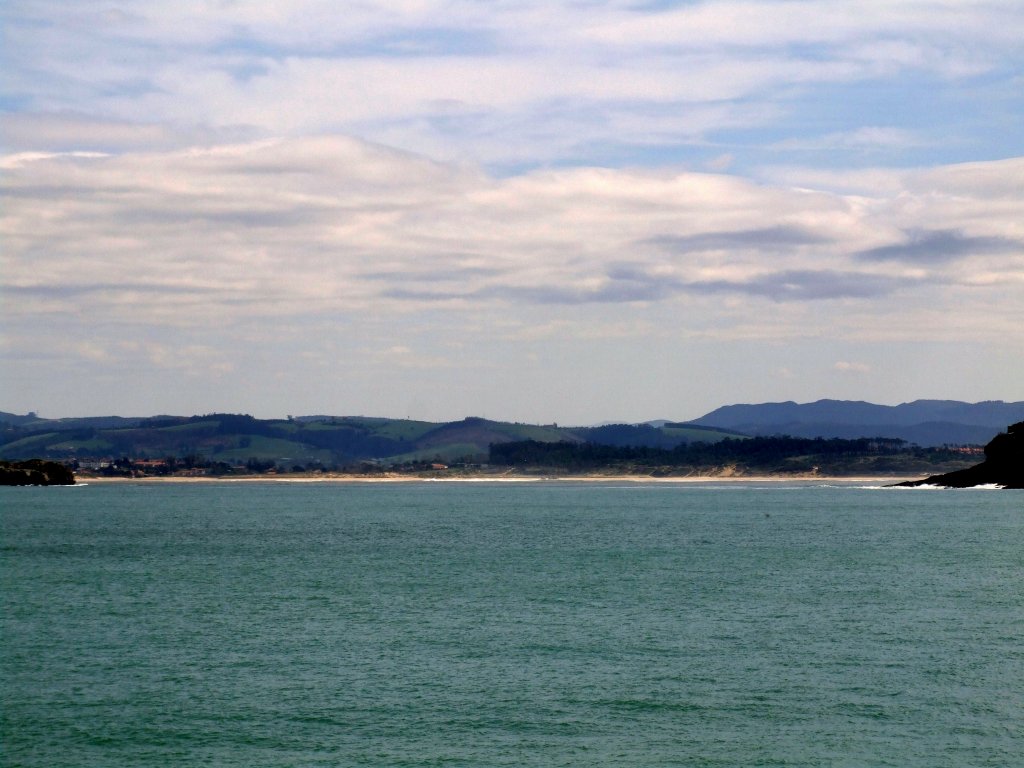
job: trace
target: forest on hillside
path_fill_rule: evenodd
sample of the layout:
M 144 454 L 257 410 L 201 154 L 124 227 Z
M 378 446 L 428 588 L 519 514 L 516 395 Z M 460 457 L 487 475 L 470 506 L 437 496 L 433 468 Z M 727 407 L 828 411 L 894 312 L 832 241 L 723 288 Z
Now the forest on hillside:
M 891 474 L 945 471 L 943 467 L 960 468 L 973 460 L 956 448 L 921 448 L 897 439 L 813 439 L 786 437 L 756 437 L 747 439 L 727 439 L 712 443 L 687 443 L 668 449 L 640 446 L 615 446 L 590 443 L 520 441 L 491 445 L 489 460 L 492 465 L 524 470 L 540 470 L 562 474 L 605 473 L 644 474 L 668 476 L 720 471 L 727 468 L 739 474 L 793 474 L 816 473 L 824 475 Z

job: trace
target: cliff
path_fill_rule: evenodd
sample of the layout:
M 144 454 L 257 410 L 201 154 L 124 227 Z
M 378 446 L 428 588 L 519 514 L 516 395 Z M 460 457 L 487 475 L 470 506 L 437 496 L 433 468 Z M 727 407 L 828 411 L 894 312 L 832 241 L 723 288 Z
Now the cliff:
M 75 479 L 71 470 L 59 463 L 35 459 L 19 462 L 0 462 L 0 485 L 13 486 L 42 485 L 70 485 L 75 484 Z
M 923 480 L 904 482 L 896 485 L 911 487 L 926 485 L 934 485 L 955 488 L 964 488 L 982 485 L 998 485 L 1008 489 L 1024 489 L 1024 422 L 1019 422 L 1008 427 L 1007 432 L 999 434 L 988 443 L 984 449 L 986 458 L 982 463 L 966 469 L 929 477 Z

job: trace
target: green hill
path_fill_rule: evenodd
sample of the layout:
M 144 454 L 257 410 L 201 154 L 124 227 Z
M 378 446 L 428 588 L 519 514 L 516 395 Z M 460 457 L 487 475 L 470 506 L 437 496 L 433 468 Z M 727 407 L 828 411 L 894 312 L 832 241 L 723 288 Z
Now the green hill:
M 0 459 L 42 458 L 67 461 L 107 461 L 123 457 L 136 460 L 187 459 L 234 465 L 252 463 L 290 468 L 295 465 L 335 468 L 366 462 L 388 465 L 413 461 L 486 461 L 491 445 L 528 440 L 539 442 L 597 443 L 668 448 L 696 441 L 714 442 L 731 434 L 726 431 L 673 424 L 658 428 L 647 425 L 614 425 L 578 428 L 501 422 L 473 417 L 446 423 L 358 416 L 352 417 L 321 416 L 263 420 L 240 414 L 212 414 L 188 417 L 53 419 L 0 413 Z

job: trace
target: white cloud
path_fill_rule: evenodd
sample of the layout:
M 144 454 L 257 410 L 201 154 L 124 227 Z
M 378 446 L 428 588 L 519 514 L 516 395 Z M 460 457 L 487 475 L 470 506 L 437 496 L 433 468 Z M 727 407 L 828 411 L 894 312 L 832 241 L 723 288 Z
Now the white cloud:
M 22 103 L 6 132 L 10 147 L 29 149 L 94 146 L 132 148 L 269 136 L 343 131 L 447 159 L 463 158 L 486 163 L 542 163 L 586 153 L 590 145 L 701 145 L 710 133 L 741 127 L 756 128 L 792 109 L 801 92 L 918 74 L 954 79 L 1012 70 L 1020 59 L 1019 39 L 1024 35 L 1024 7 L 1010 0 L 798 3 L 788 2 L 706 2 L 659 10 L 622 2 L 595 4 L 522 2 L 481 4 L 465 1 L 338 4 L 314 0 L 287 3 L 133 3 L 130 8 L 76 9 L 52 1 L 14 4 L 5 13 L 9 31 L 3 88 Z M 830 140 L 846 135 L 857 149 L 867 143 L 904 146 L 899 124 L 872 138 L 870 124 L 829 132 Z
M 30 147 L 37 151 L 56 150 L 72 147 L 76 151 L 102 149 L 133 151 L 202 145 L 212 145 L 254 138 L 251 129 L 227 126 L 215 129 L 193 124 L 184 126 L 105 119 L 83 114 L 65 113 L 16 113 L 5 115 L 0 125 L 0 135 L 4 144 L 13 147 Z
M 757 47 L 815 43 L 843 43 L 874 36 L 892 37 L 913 29 L 923 38 L 981 37 L 1011 43 L 1013 28 L 1019 29 L 1024 17 L 1019 6 L 1011 0 L 996 1 L 926 0 L 894 3 L 883 0 L 833 0 L 827 3 L 796 3 L 782 0 L 767 2 L 707 2 L 684 6 L 657 13 L 623 13 L 587 27 L 585 35 L 595 39 L 626 46 L 663 45 L 671 46 L 684 45 L 709 48 L 723 45 Z M 985 21 L 1000 18 L 1004 23 L 999 32 L 988 29 Z
M 334 313 L 464 312 L 498 305 L 529 313 L 528 307 L 698 305 L 719 328 L 738 324 L 721 305 L 729 296 L 746 297 L 742 305 L 823 302 L 836 303 L 834 327 L 859 306 L 890 317 L 898 308 L 903 329 L 916 328 L 912 313 L 939 302 L 960 310 L 987 307 L 998 294 L 997 312 L 1019 313 L 1021 301 L 1001 297 L 1024 284 L 1024 200 L 1012 193 L 1021 160 L 931 170 L 878 172 L 874 195 L 761 183 L 719 174 L 591 169 L 540 171 L 505 179 L 340 137 L 321 137 L 114 156 L 41 155 L 10 161 L 2 183 L 6 199 L 0 227 L 10 264 L 4 275 L 11 315 L 22 318 L 63 313 L 109 322 L 180 326 L 241 322 L 248 318 L 293 318 Z M 778 333 L 791 334 L 807 319 L 794 315 Z
M 871 366 L 865 363 L 859 362 L 839 361 L 834 364 L 833 369 L 841 373 L 862 374 L 867 374 L 871 372 Z
M 889 149 L 898 148 L 902 149 L 928 145 L 929 141 L 908 130 L 884 126 L 864 126 L 848 132 L 837 132 L 818 137 L 788 139 L 776 144 L 774 148 L 803 150 L 840 149 L 863 149 L 867 150 L 881 148 Z

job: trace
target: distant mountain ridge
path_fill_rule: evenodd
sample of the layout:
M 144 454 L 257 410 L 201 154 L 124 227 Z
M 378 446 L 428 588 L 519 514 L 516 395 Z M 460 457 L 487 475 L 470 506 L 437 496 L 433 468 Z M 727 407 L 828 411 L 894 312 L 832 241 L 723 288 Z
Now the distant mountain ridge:
M 755 404 L 741 404 L 724 406 L 688 423 L 696 425 L 735 430 L 753 436 L 776 435 L 853 439 L 864 437 L 883 437 L 900 439 L 923 446 L 936 446 L 946 444 L 985 444 L 1007 425 L 1024 420 L 1024 402 L 985 401 L 974 403 L 945 400 L 919 400 L 894 406 L 879 405 L 867 402 L 824 399 L 810 403 L 799 404 L 793 401 Z

